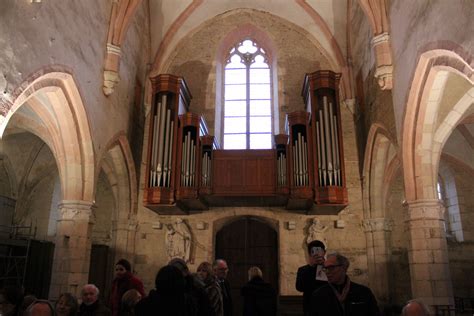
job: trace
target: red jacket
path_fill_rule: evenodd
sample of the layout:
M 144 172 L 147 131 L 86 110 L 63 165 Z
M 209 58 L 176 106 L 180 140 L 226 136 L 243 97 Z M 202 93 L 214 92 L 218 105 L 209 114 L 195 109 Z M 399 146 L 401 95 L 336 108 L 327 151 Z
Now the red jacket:
M 109 304 L 111 308 L 112 312 L 112 316 L 118 316 L 120 310 L 121 302 L 122 297 L 125 292 L 131 289 L 136 289 L 144 298 L 145 294 L 144 287 L 142 281 L 136 277 L 130 272 L 127 271 L 125 275 L 121 278 L 115 278 L 112 283 L 112 289 Z

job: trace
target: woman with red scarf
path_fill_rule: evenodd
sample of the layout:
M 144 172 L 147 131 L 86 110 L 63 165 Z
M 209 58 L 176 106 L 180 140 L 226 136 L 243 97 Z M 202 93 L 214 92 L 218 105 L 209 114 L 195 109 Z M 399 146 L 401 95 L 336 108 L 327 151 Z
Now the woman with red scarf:
M 112 311 L 112 316 L 117 316 L 119 315 L 121 300 L 124 293 L 131 289 L 136 289 L 144 298 L 145 294 L 143 284 L 141 280 L 134 276 L 131 272 L 131 264 L 125 259 L 120 259 L 115 266 L 115 277 L 112 283 L 112 288 L 111 295 L 109 303 Z

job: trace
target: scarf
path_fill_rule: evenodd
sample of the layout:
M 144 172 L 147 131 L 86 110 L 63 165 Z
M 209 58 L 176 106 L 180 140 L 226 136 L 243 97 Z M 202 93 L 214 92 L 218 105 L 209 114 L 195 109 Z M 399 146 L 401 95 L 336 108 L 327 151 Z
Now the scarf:
M 341 293 L 330 283 L 328 283 L 340 303 L 341 303 L 342 305 L 345 300 L 350 289 L 350 280 L 348 276 L 346 276 L 346 282 L 341 292 Z

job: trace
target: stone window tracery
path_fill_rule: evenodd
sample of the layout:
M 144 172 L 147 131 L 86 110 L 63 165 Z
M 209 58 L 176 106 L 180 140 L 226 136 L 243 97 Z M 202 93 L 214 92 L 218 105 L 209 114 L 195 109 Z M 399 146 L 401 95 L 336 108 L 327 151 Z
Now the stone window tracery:
M 223 134 L 223 145 L 225 149 L 270 149 L 272 145 L 272 89 L 271 70 L 265 50 L 253 40 L 246 39 L 235 44 L 229 51 L 224 71 L 224 97 L 223 120 L 224 125 Z

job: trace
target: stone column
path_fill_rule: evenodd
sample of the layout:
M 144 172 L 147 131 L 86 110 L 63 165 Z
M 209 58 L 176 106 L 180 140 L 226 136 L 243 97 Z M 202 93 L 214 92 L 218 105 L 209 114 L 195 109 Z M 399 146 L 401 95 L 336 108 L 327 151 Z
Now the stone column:
M 450 275 L 448 256 L 447 244 L 444 225 L 444 208 L 438 200 L 416 200 L 408 203 L 408 210 L 406 222 L 410 238 L 408 252 L 410 268 L 412 293 L 414 298 L 420 298 L 430 305 L 454 305 L 451 276 Z
M 94 217 L 92 213 L 92 202 L 77 200 L 64 200 L 58 205 L 59 211 L 57 225 L 51 283 L 49 297 L 54 300 L 61 292 L 70 292 L 79 296 L 82 286 L 88 283 L 88 278 L 90 261 L 91 241 L 91 236 Z
M 137 221 L 135 217 L 129 218 L 120 219 L 114 222 L 113 226 L 114 242 L 114 265 L 119 259 L 124 258 L 128 260 L 132 263 L 134 262 L 134 257 L 135 239 L 137 228 Z
M 371 218 L 363 221 L 363 225 L 366 236 L 367 244 L 369 279 L 370 286 L 374 292 L 381 305 L 388 304 L 390 301 L 390 287 L 388 286 L 389 282 L 390 270 L 389 266 L 391 250 L 391 232 L 393 227 L 393 223 L 390 219 L 384 218 Z

